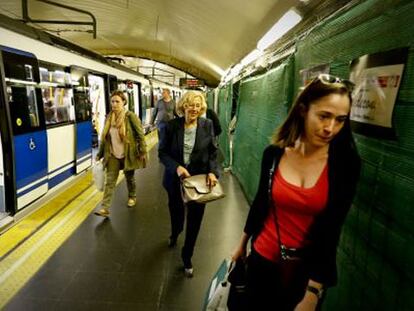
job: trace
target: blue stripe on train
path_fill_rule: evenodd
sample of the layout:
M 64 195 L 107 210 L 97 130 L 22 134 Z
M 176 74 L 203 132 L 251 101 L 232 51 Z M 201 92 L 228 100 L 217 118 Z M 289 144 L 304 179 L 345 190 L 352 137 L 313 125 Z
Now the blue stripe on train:
M 47 179 L 45 179 L 41 181 L 37 183 L 36 183 L 32 186 L 17 194 L 17 197 L 20 197 L 32 191 L 41 186 L 42 186 L 48 182 Z
M 61 183 L 63 181 L 75 174 L 75 166 L 72 166 L 66 170 L 50 179 L 49 180 L 49 189 L 50 189 Z
M 66 166 L 71 164 L 74 165 L 75 163 L 75 161 L 71 161 L 71 162 L 65 164 L 57 168 L 52 171 L 51 170 L 48 174 L 50 175 Z

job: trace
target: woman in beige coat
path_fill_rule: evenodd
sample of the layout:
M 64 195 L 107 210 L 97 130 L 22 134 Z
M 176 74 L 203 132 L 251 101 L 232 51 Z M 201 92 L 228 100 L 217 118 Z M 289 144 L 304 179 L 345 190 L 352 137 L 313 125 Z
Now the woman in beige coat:
M 129 198 L 127 204 L 128 208 L 136 206 L 136 187 L 134 173 L 134 169 L 144 168 L 146 164 L 147 153 L 144 133 L 139 118 L 133 113 L 124 109 L 127 102 L 124 93 L 119 90 L 115 90 L 111 95 L 111 111 L 107 117 L 101 139 L 99 150 L 97 156 L 97 160 L 103 159 L 106 170 L 106 179 L 102 204 L 101 209 L 95 212 L 97 216 L 108 217 L 114 191 L 119 172 L 122 169 L 126 178 Z

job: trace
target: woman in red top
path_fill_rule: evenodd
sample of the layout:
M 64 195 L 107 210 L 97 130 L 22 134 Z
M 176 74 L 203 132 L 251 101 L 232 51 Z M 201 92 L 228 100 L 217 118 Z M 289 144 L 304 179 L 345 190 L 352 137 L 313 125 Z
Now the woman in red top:
M 342 225 L 353 199 L 360 170 L 360 159 L 356 150 L 350 127 L 349 116 L 352 99 L 350 82 L 325 74 L 321 74 L 305 87 L 296 100 L 287 118 L 273 138 L 273 144 L 266 148 L 263 157 L 258 191 L 251 207 L 240 243 L 233 255 L 234 261 L 245 257 L 248 242 L 251 238 L 251 251 L 247 261 L 247 310 L 312 311 L 318 308 L 323 289 L 336 284 L 336 250 Z

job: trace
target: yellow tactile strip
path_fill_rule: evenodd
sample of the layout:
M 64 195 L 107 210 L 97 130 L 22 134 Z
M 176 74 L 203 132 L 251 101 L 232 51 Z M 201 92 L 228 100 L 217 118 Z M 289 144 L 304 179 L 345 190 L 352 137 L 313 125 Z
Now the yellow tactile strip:
M 84 191 L 92 185 L 92 176 L 89 171 L 85 176 L 78 180 L 75 185 L 66 190 L 34 212 L 20 221 L 0 236 L 0 260 L 11 251 L 42 226 L 46 221 L 54 216 L 72 200 L 78 196 Z
M 46 205 L 30 215 L 0 236 L 0 310 L 4 307 L 8 302 L 42 266 L 47 260 L 77 228 L 94 209 L 102 199 L 102 193 L 97 191 L 92 182 L 90 171 L 72 187 L 50 201 Z M 150 151 L 158 142 L 157 132 L 153 131 L 146 136 L 147 147 Z M 122 178 L 117 181 L 121 182 Z
M 2 309 L 7 303 L 17 292 L 40 268 L 59 247 L 77 228 L 91 212 L 102 199 L 102 193 L 98 192 L 95 187 L 90 187 L 63 209 L 48 222 L 0 262 L 0 309 Z

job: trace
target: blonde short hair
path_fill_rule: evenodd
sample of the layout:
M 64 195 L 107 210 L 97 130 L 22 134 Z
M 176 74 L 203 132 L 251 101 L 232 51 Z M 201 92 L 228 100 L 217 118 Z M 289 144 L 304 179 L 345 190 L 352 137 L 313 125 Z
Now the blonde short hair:
M 193 103 L 196 98 L 200 98 L 201 102 L 201 108 L 199 116 L 200 116 L 205 113 L 207 109 L 207 105 L 204 94 L 202 92 L 196 91 L 187 91 L 182 97 L 176 106 L 176 111 L 179 116 L 183 116 L 185 115 L 184 110 L 184 106 L 188 104 Z

